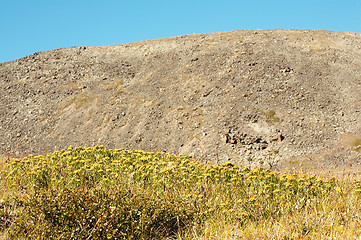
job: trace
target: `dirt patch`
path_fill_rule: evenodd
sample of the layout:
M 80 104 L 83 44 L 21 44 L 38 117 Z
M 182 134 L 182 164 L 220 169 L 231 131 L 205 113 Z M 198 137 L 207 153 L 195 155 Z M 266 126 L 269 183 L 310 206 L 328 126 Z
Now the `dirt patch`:
M 147 151 L 162 151 L 186 154 L 206 161 L 217 162 L 232 161 L 236 163 L 278 168 L 319 168 L 342 167 L 352 163 L 354 168 L 361 163 L 358 140 L 361 134 L 361 33 L 289 30 L 258 30 L 189 35 L 120 45 L 100 47 L 81 47 L 61 49 L 38 53 L 10 62 L 0 63 L 0 150 L 4 155 L 21 156 L 31 153 L 42 154 L 69 146 L 102 144 L 110 148 L 140 148 Z M 354 138 L 350 143 L 344 140 L 345 132 Z M 278 152 L 277 156 L 268 157 L 270 152 Z

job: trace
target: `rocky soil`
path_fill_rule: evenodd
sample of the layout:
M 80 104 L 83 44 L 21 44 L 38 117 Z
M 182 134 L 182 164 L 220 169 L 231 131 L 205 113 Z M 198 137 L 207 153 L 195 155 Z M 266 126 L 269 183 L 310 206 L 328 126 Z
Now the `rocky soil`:
M 75 47 L 38 53 L 10 62 L 0 63 L 0 153 L 5 156 L 20 157 L 29 154 L 44 154 L 70 146 L 90 146 L 101 144 L 109 148 L 123 148 L 182 153 L 202 160 L 221 163 L 226 161 L 282 169 L 297 169 L 357 167 L 361 162 L 361 33 L 289 30 L 258 30 L 200 34 L 102 47 Z

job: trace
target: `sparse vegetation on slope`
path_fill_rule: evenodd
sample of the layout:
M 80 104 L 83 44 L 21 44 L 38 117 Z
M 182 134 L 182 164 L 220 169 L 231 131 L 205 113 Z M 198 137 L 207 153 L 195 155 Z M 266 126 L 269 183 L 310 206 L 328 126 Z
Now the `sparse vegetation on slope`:
M 134 151 L 123 149 L 105 149 L 102 145 L 90 148 L 79 147 L 58 151 L 46 156 L 29 156 L 22 159 L 14 159 L 2 165 L 1 182 L 0 228 L 4 238 L 15 239 L 23 238 L 34 239 L 157 239 L 166 238 L 189 239 L 208 239 L 293 238 L 298 239 L 305 236 L 317 239 L 332 238 L 336 239 L 357 237 L 361 235 L 359 206 L 360 202 L 361 183 L 357 181 L 347 184 L 337 181 L 333 178 L 326 180 L 312 176 L 284 174 L 261 168 L 253 169 L 246 167 L 239 167 L 229 162 L 219 165 L 215 165 L 199 162 L 187 156 L 171 154 Z
M 339 144 L 343 134 L 350 134 L 356 139 L 361 139 L 361 47 L 361 33 L 332 32 L 309 30 L 278 30 L 253 30 L 198 34 L 109 46 L 97 47 L 72 47 L 37 53 L 11 62 L 0 63 L 0 152 L 19 158 L 31 154 L 44 154 L 70 146 L 86 146 L 103 145 L 107 148 L 123 147 L 148 151 L 174 151 L 199 159 L 223 163 L 229 161 L 238 165 L 249 164 L 253 167 L 269 167 L 263 159 L 268 152 L 276 150 L 280 153 L 279 161 L 272 165 L 274 169 L 283 170 L 295 167 L 307 171 L 322 167 L 328 168 L 355 167 L 360 165 L 361 150 L 357 143 Z

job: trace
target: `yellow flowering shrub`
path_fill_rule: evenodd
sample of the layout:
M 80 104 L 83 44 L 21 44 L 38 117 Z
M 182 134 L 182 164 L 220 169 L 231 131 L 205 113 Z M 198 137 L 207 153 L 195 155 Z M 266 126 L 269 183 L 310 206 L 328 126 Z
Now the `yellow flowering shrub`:
M 220 218 L 243 225 L 248 221 L 275 220 L 291 212 L 296 212 L 306 208 L 318 208 L 321 201 L 331 195 L 343 192 L 336 179 L 324 180 L 313 176 L 284 174 L 261 168 L 240 167 L 230 162 L 219 165 L 199 162 L 187 156 L 163 153 L 145 152 L 140 150 L 106 149 L 102 146 L 88 147 L 70 147 L 66 150 L 56 151 L 50 155 L 42 156 L 30 155 L 22 159 L 14 159 L 10 162 L 8 171 L 5 178 L 10 188 L 28 191 L 27 200 L 21 201 L 28 215 L 14 217 L 18 223 L 12 225 L 25 232 L 31 231 L 35 232 L 46 229 L 47 238 L 57 238 L 65 235 L 74 238 L 126 238 L 156 238 L 172 235 L 185 228 L 192 228 L 192 224 L 201 224 L 209 218 Z M 360 196 L 361 182 L 354 182 L 355 192 Z M 39 229 L 34 229 L 25 222 L 39 223 Z M 41 212 L 38 216 L 35 212 Z

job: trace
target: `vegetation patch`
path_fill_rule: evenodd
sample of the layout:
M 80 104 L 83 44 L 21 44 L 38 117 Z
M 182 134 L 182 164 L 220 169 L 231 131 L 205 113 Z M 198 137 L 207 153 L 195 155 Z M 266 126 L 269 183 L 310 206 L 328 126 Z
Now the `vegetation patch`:
M 357 138 L 353 140 L 352 145 L 353 149 L 358 152 L 361 153 L 361 138 Z
M 361 153 L 361 138 L 357 138 L 357 137 L 355 134 L 351 133 L 344 133 L 341 137 L 340 139 L 340 143 L 343 145 L 347 147 L 351 150 L 356 151 L 360 153 Z
M 278 116 L 277 116 L 275 111 L 273 110 L 269 110 L 267 111 L 263 110 L 260 112 L 262 112 L 265 117 L 266 115 L 266 120 L 267 122 L 272 124 L 278 122 L 280 122 L 280 120 Z
M 29 156 L 22 159 L 14 159 L 4 165 L 1 175 L 1 184 L 5 186 L 11 194 L 2 194 L 0 206 L 0 227 L 2 235 L 10 239 L 175 239 L 204 239 L 257 238 L 267 237 L 281 238 L 290 237 L 294 238 L 311 237 L 318 239 L 333 236 L 360 236 L 360 211 L 358 207 L 360 203 L 361 183 L 357 181 L 350 184 L 343 184 L 332 178 L 327 180 L 311 176 L 274 172 L 268 169 L 239 167 L 229 162 L 219 165 L 214 165 L 197 161 L 187 156 L 162 153 L 145 152 L 138 150 L 114 149 L 106 149 L 102 146 L 74 148 L 70 146 L 68 150 L 61 150 L 45 156 Z M 282 226 L 288 230 L 283 232 Z

